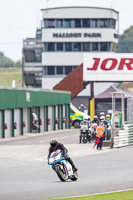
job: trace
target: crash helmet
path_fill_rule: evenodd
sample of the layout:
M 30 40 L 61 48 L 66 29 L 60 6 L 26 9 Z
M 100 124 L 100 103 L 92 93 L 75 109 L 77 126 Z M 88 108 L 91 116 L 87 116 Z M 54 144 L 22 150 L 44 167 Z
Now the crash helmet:
M 100 112 L 100 116 L 105 116 L 105 113 L 104 112 Z
M 105 116 L 101 116 L 100 119 L 101 122 L 105 121 Z
M 90 120 L 90 116 L 88 116 L 90 115 L 86 116 L 85 115 L 84 120 Z
M 110 115 L 108 113 L 106 116 L 106 120 L 110 120 Z
M 93 119 L 96 120 L 98 119 L 97 115 L 94 115 Z
M 57 140 L 53 139 L 50 141 L 50 144 L 53 148 L 58 145 L 58 144 Z

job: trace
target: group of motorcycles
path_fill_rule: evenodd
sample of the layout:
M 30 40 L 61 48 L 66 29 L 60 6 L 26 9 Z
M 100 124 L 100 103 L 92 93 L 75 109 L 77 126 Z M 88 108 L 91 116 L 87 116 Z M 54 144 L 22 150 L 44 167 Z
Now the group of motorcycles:
M 81 121 L 80 130 L 79 143 L 95 142 L 96 140 L 96 129 L 98 125 L 98 123 L 91 123 L 90 121 L 90 123 L 83 121 L 83 125 Z M 106 122 L 105 123 L 105 128 L 104 141 L 105 139 L 105 135 L 106 133 L 107 137 L 106 139 L 109 140 L 110 140 L 111 134 L 111 125 Z
M 94 143 L 96 140 L 96 127 L 99 125 L 96 123 L 90 123 L 88 128 L 88 124 L 84 122 L 85 123 L 81 125 L 80 130 L 79 143 L 85 143 L 93 141 Z

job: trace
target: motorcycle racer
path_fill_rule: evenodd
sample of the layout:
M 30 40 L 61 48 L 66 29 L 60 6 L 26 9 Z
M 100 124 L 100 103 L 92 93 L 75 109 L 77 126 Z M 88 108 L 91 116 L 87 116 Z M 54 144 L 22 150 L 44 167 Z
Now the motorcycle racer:
M 79 170 L 77 169 L 69 155 L 68 154 L 67 155 L 68 151 L 64 146 L 62 143 L 57 142 L 57 140 L 53 139 L 50 141 L 50 146 L 48 156 L 48 163 L 49 165 L 49 160 L 50 156 L 53 151 L 57 151 L 59 148 L 62 152 L 63 158 L 64 156 L 66 160 L 71 164 L 74 171 L 75 171 Z

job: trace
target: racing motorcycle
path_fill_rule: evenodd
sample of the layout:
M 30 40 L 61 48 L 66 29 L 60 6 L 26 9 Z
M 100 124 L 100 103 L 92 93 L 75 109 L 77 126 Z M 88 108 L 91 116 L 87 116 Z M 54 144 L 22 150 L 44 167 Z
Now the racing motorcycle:
M 81 142 L 86 143 L 87 143 L 88 139 L 88 129 L 85 128 L 87 127 L 82 127 L 81 131 L 80 129 L 79 143 L 83 143 Z
M 49 165 L 51 165 L 53 170 L 55 171 L 61 181 L 63 182 L 69 179 L 73 180 L 71 181 L 76 181 L 78 178 L 78 174 L 76 170 L 75 172 L 72 168 L 72 165 L 62 156 L 62 152 L 61 150 L 57 150 L 57 151 L 52 152 L 49 159 Z

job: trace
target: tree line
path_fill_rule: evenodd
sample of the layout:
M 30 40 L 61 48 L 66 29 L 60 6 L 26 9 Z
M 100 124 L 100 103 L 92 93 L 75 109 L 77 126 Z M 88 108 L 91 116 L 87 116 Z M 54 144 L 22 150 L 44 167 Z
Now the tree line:
M 22 63 L 21 60 L 19 60 L 16 62 L 15 62 L 9 58 L 5 56 L 3 52 L 0 51 L 0 68 L 7 68 L 18 67 L 16 68 L 22 67 Z

